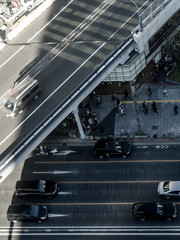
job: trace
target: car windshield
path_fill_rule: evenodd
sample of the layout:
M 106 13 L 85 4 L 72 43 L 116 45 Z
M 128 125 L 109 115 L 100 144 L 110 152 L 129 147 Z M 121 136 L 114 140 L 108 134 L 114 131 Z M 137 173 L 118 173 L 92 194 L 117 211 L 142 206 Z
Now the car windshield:
M 164 206 L 163 205 L 158 203 L 157 206 L 157 212 L 159 215 L 163 215 L 164 211 Z
M 46 184 L 47 183 L 43 180 L 40 180 L 38 183 L 38 188 L 40 192 L 45 192 Z
M 117 146 L 116 144 L 115 149 L 120 152 L 122 151 L 122 146 L 118 145 Z
M 34 205 L 32 207 L 31 205 L 30 211 L 30 215 L 32 216 L 36 216 L 34 217 L 38 216 L 38 212 L 39 210 L 38 206 Z
M 165 182 L 163 186 L 163 189 L 165 192 L 169 190 L 169 182 Z

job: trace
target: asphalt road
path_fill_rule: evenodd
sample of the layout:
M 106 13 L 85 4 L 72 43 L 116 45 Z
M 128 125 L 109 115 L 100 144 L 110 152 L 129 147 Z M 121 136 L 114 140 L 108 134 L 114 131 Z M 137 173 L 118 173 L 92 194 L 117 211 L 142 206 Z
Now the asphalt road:
M 107 160 L 99 160 L 93 156 L 93 146 L 71 144 L 59 146 L 59 153 L 55 156 L 49 157 L 41 156 L 34 152 L 34 156 L 26 160 L 24 164 L 18 167 L 0 186 L 1 200 L 0 235 L 2 240 L 29 239 L 59 239 L 60 237 L 64 239 L 124 239 L 165 239 L 168 237 L 171 239 L 177 239 L 180 234 L 179 224 L 180 222 L 180 216 L 175 220 L 170 222 L 164 221 L 151 221 L 141 222 L 133 219 L 131 215 L 132 203 L 140 201 L 168 201 L 157 196 L 157 186 L 159 181 L 174 180 L 179 180 L 179 169 L 180 165 L 179 152 L 179 145 L 175 145 L 167 142 L 161 144 L 154 142 L 155 143 L 139 144 L 137 143 L 132 146 L 132 155 L 127 159 L 111 158 Z M 34 179 L 41 178 L 52 179 L 58 182 L 60 188 L 60 192 L 56 198 L 49 200 L 36 199 L 26 200 L 20 200 L 13 196 L 15 182 L 19 179 Z M 36 223 L 17 223 L 11 224 L 6 219 L 6 211 L 9 204 L 26 203 L 45 204 L 49 210 L 49 219 L 45 222 L 40 224 Z M 180 212 L 180 203 L 179 199 L 170 200 L 176 203 Z
M 30 74 L 36 77 L 39 81 L 42 92 L 38 100 L 33 103 L 20 115 L 13 119 L 7 119 L 1 110 L 0 114 L 0 126 L 1 130 L 0 141 L 0 152 L 3 153 L 9 145 L 13 147 L 30 132 L 37 127 L 39 123 L 79 85 L 121 42 L 129 36 L 130 32 L 138 23 L 137 13 L 135 15 L 136 8 L 132 2 L 112 0 L 103 2 L 99 0 L 89 1 L 79 0 L 77 1 L 56 1 L 49 10 L 38 19 L 4 50 L 0 63 L 1 94 L 3 95 L 13 83 L 16 78 L 23 72 L 28 72 L 30 66 L 34 66 Z M 51 51 L 52 61 L 47 60 L 47 65 L 41 62 L 37 65 L 37 58 L 40 59 Z M 57 45 L 42 44 L 49 42 L 59 42 L 70 39 L 71 43 L 66 43 L 62 46 Z M 23 46 L 13 45 L 13 43 L 31 42 L 31 45 Z M 147 3 L 141 0 L 138 0 L 138 6 L 147 6 L 151 1 Z M 82 44 L 76 43 L 77 40 L 84 40 Z M 47 26 L 48 19 L 50 21 Z M 56 45 L 56 49 L 52 50 Z

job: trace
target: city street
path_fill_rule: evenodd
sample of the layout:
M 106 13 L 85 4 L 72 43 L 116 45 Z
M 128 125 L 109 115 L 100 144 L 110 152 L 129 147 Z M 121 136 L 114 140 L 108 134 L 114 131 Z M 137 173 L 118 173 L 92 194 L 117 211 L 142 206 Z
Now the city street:
M 1 239 L 40 239 L 40 235 L 48 239 L 58 239 L 59 236 L 65 239 L 79 239 L 118 239 L 119 235 L 123 239 L 164 239 L 165 236 L 173 236 L 175 240 L 180 233 L 179 227 L 180 217 L 179 215 L 176 220 L 168 222 L 163 220 L 142 222 L 133 219 L 131 215 L 131 210 L 133 202 L 146 201 L 144 202 L 155 201 L 169 202 L 168 200 L 162 199 L 157 195 L 157 186 L 159 181 L 174 180 L 179 180 L 179 168 L 180 164 L 179 153 L 179 147 L 176 143 L 168 142 L 160 142 L 132 142 L 132 153 L 128 159 L 113 158 L 100 160 L 93 156 L 93 142 L 71 143 L 59 145 L 59 151 L 56 156 L 52 156 L 48 157 L 39 155 L 38 151 L 34 151 L 34 156 L 26 160 L 24 164 L 15 170 L 0 186 L 1 198 Z M 60 190 L 57 197 L 51 200 L 37 199 L 25 200 L 17 199 L 13 194 L 15 183 L 19 178 L 24 179 L 38 179 L 42 178 L 55 180 L 58 183 Z M 49 210 L 49 217 L 47 221 L 43 223 L 9 223 L 6 219 L 6 209 L 10 203 L 15 204 L 23 203 L 43 205 L 47 206 Z M 170 200 L 176 203 L 180 212 L 179 199 Z

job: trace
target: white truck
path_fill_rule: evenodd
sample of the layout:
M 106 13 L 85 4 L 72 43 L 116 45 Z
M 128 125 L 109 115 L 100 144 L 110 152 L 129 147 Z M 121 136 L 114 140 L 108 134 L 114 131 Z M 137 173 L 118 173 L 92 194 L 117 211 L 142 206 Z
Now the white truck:
M 27 12 L 29 12 L 37 6 L 41 4 L 45 0 L 4 0 L 0 1 L 0 27 L 4 25 L 10 26 L 14 24 L 19 18 Z

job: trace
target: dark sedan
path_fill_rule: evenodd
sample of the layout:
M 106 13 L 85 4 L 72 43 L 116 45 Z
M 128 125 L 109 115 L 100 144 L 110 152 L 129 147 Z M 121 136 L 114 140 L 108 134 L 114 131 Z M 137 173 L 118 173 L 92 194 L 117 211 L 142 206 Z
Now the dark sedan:
M 16 186 L 15 196 L 22 198 L 24 198 L 39 197 L 52 198 L 56 196 L 57 196 L 59 188 L 56 182 L 50 180 L 46 180 L 40 179 L 42 180 L 25 180 L 17 181 Z
M 132 209 L 132 216 L 136 219 L 143 221 L 147 220 L 158 219 L 172 220 L 176 218 L 177 216 L 177 209 L 175 204 L 171 203 L 162 203 L 154 202 L 146 203 L 140 202 L 138 203 L 134 203 Z
M 16 222 L 20 222 L 31 221 L 40 222 L 45 221 L 48 217 L 48 210 L 45 206 L 39 205 L 41 206 L 35 205 L 10 205 L 8 208 L 7 213 L 7 217 L 8 221 Z
M 121 157 L 125 158 L 129 155 L 131 151 L 131 147 L 129 143 L 120 141 L 112 138 L 109 138 L 105 139 L 101 139 L 96 142 L 94 150 L 94 155 L 97 157 L 102 158 L 106 158 L 110 156 L 116 157 Z

